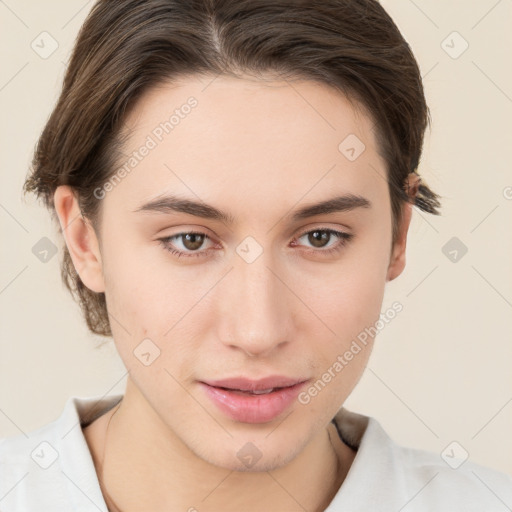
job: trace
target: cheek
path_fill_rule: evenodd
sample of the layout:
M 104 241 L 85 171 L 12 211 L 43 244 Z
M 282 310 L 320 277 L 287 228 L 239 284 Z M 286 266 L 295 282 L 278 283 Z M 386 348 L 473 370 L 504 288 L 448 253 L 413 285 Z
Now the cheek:
M 131 244 L 121 240 L 114 240 L 105 251 L 104 264 L 106 275 L 106 294 L 110 312 L 125 323 L 127 330 L 132 331 L 143 329 L 155 336 L 163 336 L 186 312 L 186 307 L 197 298 L 198 291 L 194 285 L 193 276 L 186 272 L 181 272 L 170 263 L 166 252 L 155 242 L 145 242 L 143 247 L 135 242 Z
M 385 267 L 372 258 L 358 260 L 357 264 L 348 263 L 326 281 L 328 284 L 321 290 L 311 294 L 310 308 L 316 312 L 328 330 L 322 327 L 322 331 L 329 334 L 325 336 L 317 336 L 315 340 L 315 354 L 317 365 L 316 380 L 307 387 L 298 402 L 305 406 L 304 412 L 312 418 L 317 418 L 320 423 L 329 420 L 343 404 L 361 378 L 373 348 L 374 329 L 380 316 L 385 284 Z
M 146 251 L 137 251 L 120 245 L 116 246 L 112 245 L 105 255 L 106 285 L 106 299 L 114 341 L 120 356 L 127 368 L 137 373 L 142 380 L 142 372 L 151 374 L 151 379 L 167 385 L 170 377 L 166 369 L 180 381 L 184 378 L 177 373 L 188 367 L 187 362 L 193 359 L 194 340 L 201 323 L 193 320 L 201 313 L 201 299 L 209 290 L 208 280 L 199 281 L 192 273 L 192 266 L 183 272 L 175 268 L 158 253 L 159 248 L 152 248 L 152 256 Z M 144 362 L 151 362 L 146 368 Z
M 321 274 L 316 270 L 303 276 L 304 281 L 304 296 L 311 307 L 325 323 L 333 331 L 344 341 L 356 335 L 367 326 L 372 324 L 378 319 L 382 305 L 385 288 L 385 281 L 388 263 L 387 256 L 382 248 L 370 247 L 361 245 L 348 252 L 336 263 L 327 267 Z

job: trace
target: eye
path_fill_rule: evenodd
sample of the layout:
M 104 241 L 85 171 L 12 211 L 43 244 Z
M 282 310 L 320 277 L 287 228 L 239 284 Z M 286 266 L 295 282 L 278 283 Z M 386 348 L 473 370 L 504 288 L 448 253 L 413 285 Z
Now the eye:
M 332 254 L 340 251 L 355 235 L 344 232 L 327 228 L 318 228 L 306 232 L 299 236 L 298 239 L 306 238 L 306 242 L 312 245 L 313 250 L 307 252 L 318 254 Z M 332 240 L 335 243 L 328 245 Z M 294 241 L 293 246 L 297 245 Z
M 202 247 L 206 239 L 207 240 L 212 240 L 205 233 L 192 231 L 177 234 L 172 236 L 160 239 L 159 240 L 166 250 L 167 250 L 172 254 L 178 256 L 185 256 L 189 257 L 204 256 L 208 250 L 199 251 Z M 175 240 L 179 241 L 177 250 Z

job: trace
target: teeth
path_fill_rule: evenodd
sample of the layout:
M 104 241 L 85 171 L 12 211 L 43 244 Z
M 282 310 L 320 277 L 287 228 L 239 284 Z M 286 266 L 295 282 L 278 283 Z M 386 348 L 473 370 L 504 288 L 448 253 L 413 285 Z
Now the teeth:
M 236 389 L 222 388 L 231 391 L 232 391 L 245 394 L 256 394 L 254 395 L 268 394 L 280 388 L 272 388 L 265 390 L 240 390 Z
M 272 388 L 271 388 L 264 390 L 244 390 L 229 388 L 221 387 L 221 389 L 225 389 L 225 390 L 239 393 L 248 394 L 260 395 L 264 394 L 268 394 L 277 390 L 282 389 L 278 387 Z

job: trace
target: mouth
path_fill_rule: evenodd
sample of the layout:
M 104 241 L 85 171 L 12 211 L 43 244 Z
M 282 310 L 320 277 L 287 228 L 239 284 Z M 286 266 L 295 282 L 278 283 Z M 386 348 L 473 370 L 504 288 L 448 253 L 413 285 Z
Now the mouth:
M 229 390 L 247 391 L 256 392 L 262 391 L 267 392 L 277 388 L 284 388 L 293 386 L 299 383 L 304 382 L 309 379 L 303 378 L 295 378 L 277 375 L 272 375 L 257 380 L 253 380 L 243 377 L 236 377 L 219 380 L 205 380 L 204 383 L 213 387 L 222 388 Z
M 267 394 L 283 389 L 285 389 L 285 387 L 280 387 L 272 388 L 265 390 L 246 390 L 234 389 L 223 387 L 217 387 L 217 389 L 224 389 L 224 390 L 243 395 L 260 395 Z
M 289 409 L 306 383 L 307 379 L 292 379 L 278 376 L 274 376 L 254 381 L 243 378 L 226 379 L 219 381 L 202 381 L 198 383 L 207 395 L 221 412 L 233 420 L 244 423 L 264 423 L 272 421 Z

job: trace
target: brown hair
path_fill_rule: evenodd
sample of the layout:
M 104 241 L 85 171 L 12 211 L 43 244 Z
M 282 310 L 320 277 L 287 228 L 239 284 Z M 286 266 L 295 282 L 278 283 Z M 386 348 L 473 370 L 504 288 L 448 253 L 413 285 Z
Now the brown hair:
M 419 68 L 409 46 L 388 14 L 377 0 L 99 0 L 92 9 L 80 31 L 68 65 L 59 99 L 41 135 L 34 153 L 31 172 L 24 185 L 24 192 L 36 192 L 57 221 L 53 198 L 57 185 L 69 185 L 74 189 L 83 215 L 99 234 L 100 201 L 93 192 L 113 175 L 123 146 L 122 123 L 137 100 L 151 87 L 190 74 L 228 74 L 234 76 L 272 74 L 282 79 L 295 78 L 312 80 L 335 87 L 356 106 L 368 112 L 375 125 L 379 150 L 386 163 L 392 211 L 394 242 L 401 221 L 403 202 L 409 201 L 428 213 L 438 214 L 439 196 L 421 182 L 416 196 L 408 196 L 404 184 L 409 172 L 416 172 L 422 151 L 424 133 L 431 119 L 425 99 Z M 61 273 L 65 285 L 79 303 L 89 328 L 95 335 L 112 336 L 104 293 L 95 293 L 85 286 L 76 271 L 65 245 Z

